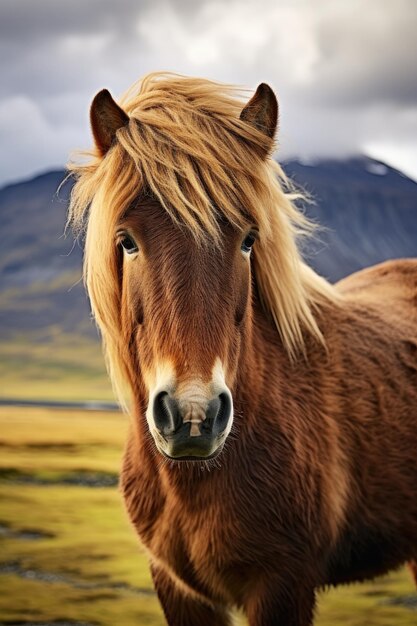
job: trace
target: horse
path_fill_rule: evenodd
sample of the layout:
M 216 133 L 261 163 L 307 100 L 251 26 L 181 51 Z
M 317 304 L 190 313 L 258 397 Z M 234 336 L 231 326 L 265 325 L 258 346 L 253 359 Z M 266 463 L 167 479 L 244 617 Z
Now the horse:
M 303 243 L 315 230 L 300 208 L 300 194 L 273 157 L 278 119 L 278 102 L 272 89 L 262 82 L 253 95 L 228 85 L 174 74 L 153 73 L 134 84 L 117 103 L 106 89 L 95 95 L 90 111 L 94 147 L 87 160 L 69 165 L 75 179 L 68 217 L 77 234 L 85 234 L 84 276 L 93 312 L 101 333 L 110 378 L 131 419 L 119 483 L 128 515 L 148 555 L 153 583 L 169 626 L 229 626 L 236 606 L 245 614 L 250 626 L 308 626 L 313 624 L 317 591 L 328 586 L 371 579 L 408 563 L 417 575 L 417 259 L 391 260 L 352 275 L 334 285 L 317 275 L 302 258 Z

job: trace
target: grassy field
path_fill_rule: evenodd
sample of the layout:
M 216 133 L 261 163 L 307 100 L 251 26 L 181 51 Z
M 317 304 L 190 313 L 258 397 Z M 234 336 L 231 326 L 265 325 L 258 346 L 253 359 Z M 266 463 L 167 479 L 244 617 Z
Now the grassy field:
M 29 625 L 36 624 L 86 626 L 162 626 L 164 621 L 151 584 L 146 557 L 130 527 L 116 483 L 128 418 L 117 413 L 87 412 L 63 410 L 9 408 L 1 407 L 0 416 L 0 624 Z M 325 593 L 320 596 L 317 626 L 414 626 L 417 622 L 417 602 L 410 574 L 405 569 L 369 584 L 354 585 Z
M 60 274 L 51 280 L 34 282 L 30 284 L 1 290 L 0 299 L 0 398 L 41 399 L 68 401 L 97 400 L 113 400 L 112 390 L 105 369 L 98 332 L 89 315 L 86 297 L 78 269 Z
M 1 383 L 0 398 L 12 398 L 36 400 L 81 401 L 93 400 L 114 401 L 114 395 L 105 369 L 103 357 L 99 340 L 80 334 L 64 334 L 61 329 L 51 326 L 41 331 L 15 335 L 11 339 L 0 342 L 0 377 Z

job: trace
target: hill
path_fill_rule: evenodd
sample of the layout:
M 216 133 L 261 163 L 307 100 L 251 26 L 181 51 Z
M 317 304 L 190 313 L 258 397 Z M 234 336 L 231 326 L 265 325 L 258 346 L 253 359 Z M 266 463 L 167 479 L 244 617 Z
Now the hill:
M 58 194 L 57 190 L 66 175 L 62 170 L 47 173 L 30 180 L 8 186 L 0 190 L 0 212 L 2 224 L 0 239 L 1 252 L 0 263 L 0 338 L 22 332 L 42 330 L 53 324 L 69 332 L 90 332 L 94 329 L 88 321 L 88 304 L 83 287 L 79 282 L 81 272 L 82 252 L 71 236 L 64 236 L 68 196 L 70 191 L 70 182 L 65 183 Z
M 66 183 L 57 195 L 58 187 L 65 177 L 65 172 L 61 170 L 47 173 L 27 181 L 7 186 L 0 190 L 0 213 L 2 225 L 0 232 L 1 257 L 0 264 L 0 398 L 44 399 L 66 401 L 98 399 L 111 400 L 113 396 L 105 371 L 96 328 L 90 318 L 89 305 L 81 279 L 82 251 L 70 235 L 64 236 L 68 197 L 71 183 Z
M 323 227 L 319 235 L 321 243 L 315 242 L 307 252 L 307 259 L 316 270 L 333 282 L 355 271 L 388 259 L 417 256 L 417 183 L 398 171 L 381 162 L 364 157 L 359 157 L 341 161 L 333 160 L 323 160 L 311 163 L 291 161 L 284 164 L 285 171 L 293 180 L 311 195 L 316 203 L 306 207 L 307 214 L 319 225 Z

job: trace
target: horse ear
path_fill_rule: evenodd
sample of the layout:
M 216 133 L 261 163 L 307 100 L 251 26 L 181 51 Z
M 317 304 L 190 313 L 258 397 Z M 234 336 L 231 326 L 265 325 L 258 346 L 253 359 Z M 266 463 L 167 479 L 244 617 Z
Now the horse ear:
M 129 117 L 119 106 L 113 99 L 108 89 L 104 89 L 96 94 L 92 102 L 90 110 L 90 116 L 91 126 L 96 146 L 101 155 L 104 156 L 111 146 L 116 134 L 116 130 L 129 123 Z
M 265 83 L 261 83 L 258 87 L 254 95 L 243 109 L 240 115 L 240 119 L 250 124 L 265 135 L 271 140 L 271 148 L 277 128 L 278 118 L 278 104 L 277 99 L 272 89 Z

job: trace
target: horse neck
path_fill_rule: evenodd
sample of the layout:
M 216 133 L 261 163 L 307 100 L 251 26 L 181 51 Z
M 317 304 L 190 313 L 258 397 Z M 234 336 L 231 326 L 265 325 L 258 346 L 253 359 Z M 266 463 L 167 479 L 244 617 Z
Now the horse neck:
M 282 385 L 282 374 L 292 366 L 287 352 L 284 347 L 273 321 L 265 312 L 256 293 L 254 295 L 251 309 L 246 320 L 242 335 L 242 347 L 239 358 L 236 383 L 233 390 L 234 401 L 237 419 L 244 413 L 245 420 L 250 420 L 262 411 L 262 407 L 268 402 L 267 398 L 272 396 L 276 403 L 279 389 Z

